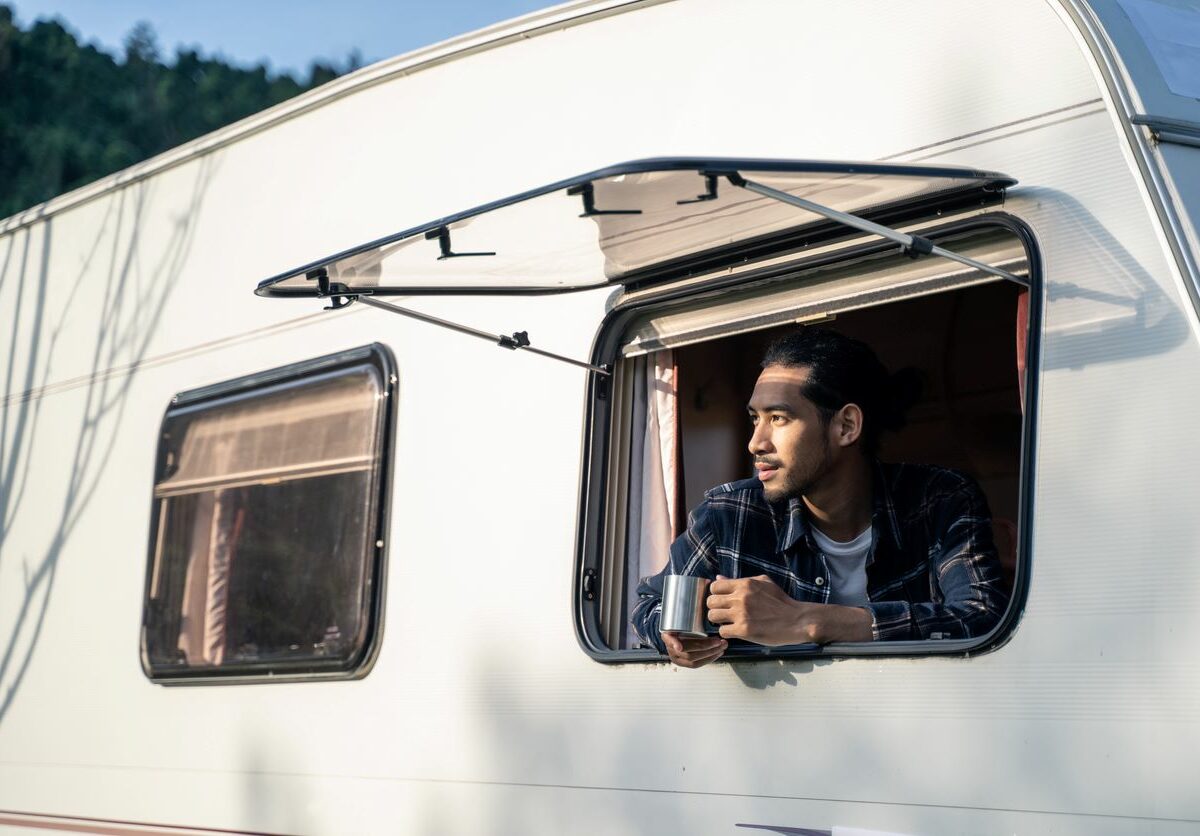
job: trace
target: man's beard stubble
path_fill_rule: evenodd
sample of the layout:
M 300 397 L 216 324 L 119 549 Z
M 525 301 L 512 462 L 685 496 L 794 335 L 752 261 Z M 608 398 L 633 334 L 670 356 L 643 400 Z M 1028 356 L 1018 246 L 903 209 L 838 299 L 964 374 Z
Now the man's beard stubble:
M 764 498 L 773 503 L 789 501 L 793 498 L 800 498 L 812 492 L 832 469 L 832 455 L 828 438 L 822 435 L 822 446 L 814 460 L 798 461 L 783 470 L 785 477 L 784 483 L 776 488 L 763 483 Z M 769 462 L 776 461 L 769 457 L 759 457 L 755 460 Z

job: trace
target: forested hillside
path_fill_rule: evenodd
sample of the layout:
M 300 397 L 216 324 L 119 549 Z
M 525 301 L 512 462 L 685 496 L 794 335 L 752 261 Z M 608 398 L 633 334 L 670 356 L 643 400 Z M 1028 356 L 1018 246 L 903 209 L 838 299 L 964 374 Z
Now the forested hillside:
M 57 22 L 36 22 L 24 30 L 16 25 L 12 8 L 0 3 L 0 219 L 282 101 L 336 77 L 340 70 L 327 64 L 313 63 L 308 79 L 299 80 L 287 74 L 270 74 L 264 66 L 242 69 L 186 49 L 178 51 L 169 62 L 160 56 L 153 31 L 145 24 L 134 28 L 127 38 L 124 55 L 117 57 L 80 42 Z

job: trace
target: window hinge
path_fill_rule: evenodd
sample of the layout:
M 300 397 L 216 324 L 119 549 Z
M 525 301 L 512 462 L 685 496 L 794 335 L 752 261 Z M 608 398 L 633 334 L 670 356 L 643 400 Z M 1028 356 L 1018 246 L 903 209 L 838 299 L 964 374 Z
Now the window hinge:
M 602 400 L 608 400 L 611 376 L 611 369 L 609 365 L 604 363 L 603 368 L 610 371 L 609 375 L 598 375 L 595 379 L 595 394 L 597 399 Z
M 595 600 L 596 574 L 594 569 L 588 568 L 584 570 L 582 581 L 582 591 L 584 599 L 590 601 Z

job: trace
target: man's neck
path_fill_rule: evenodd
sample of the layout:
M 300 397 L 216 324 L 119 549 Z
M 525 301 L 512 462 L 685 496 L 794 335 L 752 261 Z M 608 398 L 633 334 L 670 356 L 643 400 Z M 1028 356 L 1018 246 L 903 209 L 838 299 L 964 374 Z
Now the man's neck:
M 803 496 L 810 522 L 829 538 L 839 542 L 849 542 L 871 525 L 872 517 L 872 485 L 873 477 L 871 463 L 862 455 L 854 455 L 841 462 L 837 468 L 826 475 L 818 486 Z

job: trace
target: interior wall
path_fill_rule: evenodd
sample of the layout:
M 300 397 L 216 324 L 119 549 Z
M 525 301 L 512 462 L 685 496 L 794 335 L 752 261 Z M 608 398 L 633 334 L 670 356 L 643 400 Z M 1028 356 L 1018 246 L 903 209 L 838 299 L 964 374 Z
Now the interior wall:
M 750 428 L 745 406 L 751 392 L 760 354 L 756 341 L 741 336 L 692 345 L 676 351 L 685 507 L 690 511 L 702 500 L 704 491 L 716 485 L 753 475 L 751 459 L 745 446 Z

